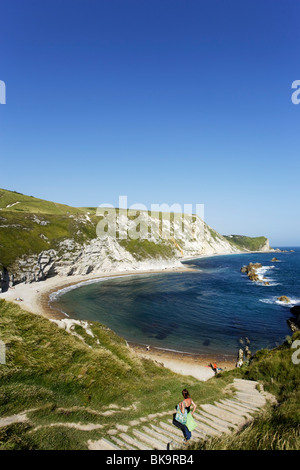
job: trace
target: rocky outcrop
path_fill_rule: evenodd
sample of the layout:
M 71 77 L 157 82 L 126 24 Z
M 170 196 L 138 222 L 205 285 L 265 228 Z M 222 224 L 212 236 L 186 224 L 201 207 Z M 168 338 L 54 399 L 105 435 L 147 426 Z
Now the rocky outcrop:
M 290 303 L 290 301 L 289 297 L 288 297 L 284 295 L 277 298 L 280 302 Z
M 259 251 L 263 252 L 267 252 L 272 251 L 272 247 L 271 249 L 268 238 L 265 243 L 259 248 Z
M 296 305 L 290 309 L 290 311 L 294 316 L 288 319 L 287 322 L 292 332 L 299 331 L 300 329 L 300 305 Z
M 13 279 L 10 279 L 9 273 L 8 272 L 6 268 L 3 268 L 1 272 L 0 270 L 0 292 L 6 292 L 13 284 Z
M 246 273 L 251 281 L 260 281 L 260 279 L 257 273 L 257 269 L 261 268 L 263 266 L 259 263 L 250 263 L 246 266 L 244 266 L 241 268 L 241 272 Z

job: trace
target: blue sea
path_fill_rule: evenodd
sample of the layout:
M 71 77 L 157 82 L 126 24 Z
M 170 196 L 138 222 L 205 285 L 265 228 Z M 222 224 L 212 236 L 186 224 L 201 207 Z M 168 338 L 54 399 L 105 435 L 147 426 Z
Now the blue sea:
M 208 257 L 186 261 L 185 264 L 193 267 L 195 271 L 137 275 L 131 275 L 85 284 L 77 288 L 61 292 L 53 302 L 54 306 L 73 318 L 96 321 L 106 325 L 129 342 L 168 350 L 198 354 L 209 357 L 236 358 L 238 349 L 248 343 L 252 353 L 263 348 L 272 348 L 282 343 L 291 332 L 287 324 L 287 319 L 291 317 L 290 309 L 293 305 L 300 304 L 300 247 L 288 247 L 286 253 L 251 253 Z M 240 268 L 250 262 L 259 262 L 264 267 L 258 272 L 270 285 L 250 281 L 246 274 L 241 273 Z M 292 301 L 288 304 L 278 301 L 278 296 L 287 295 Z M 279 262 L 271 261 L 275 255 Z

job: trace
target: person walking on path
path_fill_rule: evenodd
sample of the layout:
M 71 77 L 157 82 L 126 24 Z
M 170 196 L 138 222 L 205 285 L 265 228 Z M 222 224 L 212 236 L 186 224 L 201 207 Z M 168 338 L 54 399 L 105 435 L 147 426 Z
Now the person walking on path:
M 190 412 L 192 417 L 197 407 L 190 395 L 187 389 L 183 389 L 182 393 L 184 400 L 177 405 L 178 412 L 173 414 L 173 424 L 181 430 L 183 434 L 184 438 L 184 443 L 191 439 L 191 432 L 187 426 L 187 417 Z M 193 409 L 191 413 L 191 405 Z M 182 421 L 178 421 L 179 418 Z M 185 415 L 185 420 L 184 418 Z

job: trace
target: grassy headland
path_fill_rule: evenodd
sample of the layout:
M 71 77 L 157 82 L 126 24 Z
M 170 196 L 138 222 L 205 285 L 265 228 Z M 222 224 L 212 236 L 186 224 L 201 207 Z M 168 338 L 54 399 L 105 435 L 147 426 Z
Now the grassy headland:
M 257 237 L 250 237 L 239 235 L 231 235 L 225 236 L 224 234 L 224 238 L 239 249 L 243 251 L 245 250 L 248 251 L 260 251 L 266 244 L 268 240 L 267 238 L 263 236 Z
M 259 351 L 249 366 L 223 373 L 206 382 L 200 382 L 192 377 L 183 377 L 148 359 L 141 359 L 127 346 L 125 341 L 103 325 L 95 322 L 88 323 L 94 336 L 89 336 L 82 327 L 76 325 L 76 332 L 82 339 L 68 333 L 49 320 L 27 312 L 17 305 L 0 300 L 0 338 L 6 345 L 6 365 L 0 365 L 0 417 L 5 417 L 28 410 L 29 421 L 13 424 L 0 428 L 0 449 L 86 449 L 88 439 L 98 439 L 106 433 L 112 423 L 125 424 L 130 420 L 153 413 L 164 412 L 174 408 L 180 397 L 182 388 L 188 388 L 197 404 L 211 403 L 226 395 L 226 386 L 237 376 L 261 381 L 266 389 L 277 397 L 280 406 L 271 407 L 248 428 L 237 434 L 200 444 L 197 448 L 253 449 L 257 448 L 272 449 L 299 448 L 299 429 L 300 367 L 291 362 L 291 340 L 275 350 Z M 53 424 L 56 423 L 102 424 L 103 428 L 84 431 Z M 114 415 L 106 415 L 107 411 L 115 408 L 119 411 Z M 300 333 L 295 333 L 293 340 L 300 337 Z
M 183 377 L 148 359 L 141 359 L 127 346 L 125 341 L 108 328 L 98 323 L 89 322 L 94 337 L 89 336 L 81 326 L 76 326 L 76 331 L 84 340 L 80 339 L 61 329 L 49 320 L 21 309 L 18 305 L 0 300 L 0 338 L 6 345 L 6 365 L 0 365 L 0 417 L 5 417 L 28 410 L 37 409 L 29 413 L 30 421 L 0 428 L 0 449 L 86 449 L 88 439 L 98 439 L 105 434 L 103 430 L 82 431 L 59 427 L 49 427 L 54 423 L 100 423 L 106 432 L 108 424 L 115 421 L 121 424 L 145 415 L 169 410 L 173 408 L 180 399 L 181 390 L 187 386 L 198 402 L 206 402 L 208 397 L 212 400 L 216 398 L 229 379 L 212 382 L 202 383 L 192 377 Z M 101 415 L 109 410 L 112 404 L 120 409 L 116 416 Z

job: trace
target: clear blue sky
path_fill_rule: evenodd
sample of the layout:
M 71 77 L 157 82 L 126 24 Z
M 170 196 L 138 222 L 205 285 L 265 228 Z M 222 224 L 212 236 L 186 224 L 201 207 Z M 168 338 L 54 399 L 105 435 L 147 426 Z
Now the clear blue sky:
M 205 204 L 205 221 L 222 234 L 267 235 L 274 246 L 300 244 L 299 190 L 300 160 L 300 107 L 291 103 L 291 82 L 300 79 L 300 0 L 85 0 L 9 0 L 0 4 L 0 79 L 6 82 L 8 103 L 0 106 L 0 123 L 1 187 L 46 199 L 78 206 L 94 206 L 106 202 L 117 205 L 119 195 L 127 195 L 129 204 L 142 203 L 149 207 L 151 203 Z

